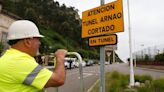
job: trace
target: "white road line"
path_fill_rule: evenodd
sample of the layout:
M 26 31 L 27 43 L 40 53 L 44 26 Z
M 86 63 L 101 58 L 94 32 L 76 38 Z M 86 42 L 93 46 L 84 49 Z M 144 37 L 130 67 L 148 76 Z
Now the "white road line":
M 80 72 L 75 72 L 67 74 L 67 76 L 71 76 Z
M 92 73 L 83 73 L 83 78 L 86 78 L 93 75 Z

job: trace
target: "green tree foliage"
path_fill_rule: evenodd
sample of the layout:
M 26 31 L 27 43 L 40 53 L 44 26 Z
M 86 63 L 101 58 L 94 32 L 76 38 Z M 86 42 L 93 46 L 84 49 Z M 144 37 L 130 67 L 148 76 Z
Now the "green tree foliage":
M 160 54 L 159 54 L 155 56 L 155 60 L 158 61 L 164 62 L 164 53 Z
M 41 53 L 50 53 L 59 48 L 65 48 L 69 50 L 70 51 L 79 51 L 85 58 L 90 57 L 95 58 L 98 56 L 98 52 L 97 48 L 90 47 L 89 48 L 87 39 L 82 39 L 81 36 L 81 19 L 80 19 L 78 14 L 78 10 L 73 7 L 66 7 L 66 5 L 64 4 L 60 5 L 59 2 L 52 0 L 5 0 L 4 4 L 3 5 L 3 9 L 4 9 L 13 13 L 23 18 L 23 19 L 27 19 L 33 21 L 38 25 L 41 32 L 46 37 L 41 40 L 42 43 L 40 49 Z
M 145 61 L 149 61 L 150 59 L 149 55 L 147 53 L 145 56 Z

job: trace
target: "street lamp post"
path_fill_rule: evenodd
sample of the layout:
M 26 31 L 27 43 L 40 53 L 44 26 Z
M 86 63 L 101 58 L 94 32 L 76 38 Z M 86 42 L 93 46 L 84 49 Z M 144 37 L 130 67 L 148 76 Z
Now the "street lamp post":
M 134 75 L 133 62 L 132 50 L 132 46 L 131 33 L 131 29 L 130 16 L 129 4 L 129 0 L 127 0 L 128 8 L 128 16 L 129 30 L 129 45 L 130 59 L 130 86 L 134 86 Z

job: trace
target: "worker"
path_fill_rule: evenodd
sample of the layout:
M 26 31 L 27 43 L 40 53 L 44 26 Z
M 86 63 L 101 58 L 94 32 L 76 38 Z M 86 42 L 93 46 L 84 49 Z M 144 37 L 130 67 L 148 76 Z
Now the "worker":
M 56 66 L 53 72 L 39 65 L 36 62 L 34 58 L 38 52 L 40 43 L 39 39 L 43 37 L 45 37 L 44 36 L 40 34 L 38 29 L 36 25 L 32 22 L 27 20 L 19 20 L 12 23 L 8 30 L 8 37 L 7 37 L 10 47 L 4 54 L 0 59 L 0 92 L 37 92 L 43 89 L 44 88 L 53 87 L 57 87 L 63 85 L 65 81 L 66 74 L 64 64 L 64 59 L 66 55 L 67 51 L 68 50 L 61 49 L 57 50 L 54 54 L 56 58 Z

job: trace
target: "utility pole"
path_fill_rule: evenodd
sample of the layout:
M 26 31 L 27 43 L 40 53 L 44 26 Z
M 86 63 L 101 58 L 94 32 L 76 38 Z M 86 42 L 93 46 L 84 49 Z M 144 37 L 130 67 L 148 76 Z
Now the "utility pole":
M 128 16 L 129 30 L 129 45 L 130 59 L 130 86 L 134 86 L 134 73 L 133 62 L 132 49 L 132 42 L 131 38 L 132 40 L 131 35 L 131 29 L 130 16 L 129 4 L 129 0 L 127 0 L 128 4 L 127 2 L 128 6 Z

